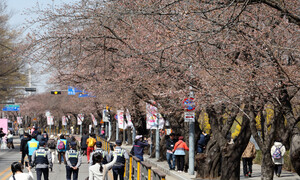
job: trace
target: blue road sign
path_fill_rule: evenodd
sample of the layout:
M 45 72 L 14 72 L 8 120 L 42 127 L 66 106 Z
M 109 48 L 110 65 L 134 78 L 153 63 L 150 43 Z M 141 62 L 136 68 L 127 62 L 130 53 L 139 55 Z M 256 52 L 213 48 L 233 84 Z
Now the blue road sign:
M 75 89 L 76 90 L 77 89 L 70 86 L 68 86 L 68 95 L 75 95 L 76 93 Z
M 2 111 L 20 111 L 20 107 L 15 106 L 17 107 L 6 107 L 2 108 Z
M 79 93 L 78 97 L 80 98 L 85 97 L 95 97 L 97 96 L 93 96 L 85 92 L 86 93 Z

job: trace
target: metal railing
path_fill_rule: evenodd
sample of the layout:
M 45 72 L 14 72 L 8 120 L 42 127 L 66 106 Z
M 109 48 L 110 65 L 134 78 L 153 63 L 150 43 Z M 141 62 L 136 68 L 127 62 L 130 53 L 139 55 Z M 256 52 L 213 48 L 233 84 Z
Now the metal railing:
M 129 180 L 164 180 L 166 179 L 166 175 L 160 171 L 156 169 L 152 169 L 152 167 L 151 165 L 147 163 L 142 161 L 138 158 L 129 153 L 129 160 L 126 160 L 125 165 L 124 179 Z M 105 140 L 105 139 L 98 137 L 97 136 L 97 141 L 101 141 L 102 143 L 102 149 L 107 151 L 108 153 L 110 150 L 110 143 Z

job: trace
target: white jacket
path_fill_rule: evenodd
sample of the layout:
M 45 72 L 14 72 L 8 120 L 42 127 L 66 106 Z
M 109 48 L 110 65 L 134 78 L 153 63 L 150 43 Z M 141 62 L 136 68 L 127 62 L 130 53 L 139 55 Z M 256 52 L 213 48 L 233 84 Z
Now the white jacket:
M 116 163 L 117 159 L 117 156 L 114 152 L 114 157 L 113 161 L 108 163 L 104 165 L 101 166 L 103 166 L 103 170 L 102 174 L 99 170 L 100 169 L 100 165 L 101 164 L 97 163 L 89 167 L 89 180 L 104 180 L 107 173 L 110 168 Z
M 286 151 L 285 146 L 280 142 L 274 142 L 274 144 L 271 149 L 271 153 L 272 159 L 274 163 L 274 164 L 279 165 L 285 164 L 284 163 L 284 159 L 283 157 Z M 274 159 L 273 156 L 274 151 L 275 153 L 276 148 L 280 148 L 281 154 L 281 158 L 279 159 Z

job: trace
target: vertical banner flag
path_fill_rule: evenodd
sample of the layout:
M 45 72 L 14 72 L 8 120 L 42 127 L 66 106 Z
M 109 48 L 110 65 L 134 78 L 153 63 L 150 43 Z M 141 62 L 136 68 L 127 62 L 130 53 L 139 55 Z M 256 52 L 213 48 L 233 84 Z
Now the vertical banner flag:
M 67 120 L 66 116 L 62 116 L 62 125 L 65 126 L 67 125 Z
M 117 117 L 118 121 L 119 129 L 126 129 L 126 125 L 127 126 L 125 121 L 124 120 L 124 111 L 122 110 L 117 110 Z
M 91 114 L 92 121 L 95 126 L 97 126 L 97 121 L 92 113 Z
M 161 114 L 159 114 L 157 108 L 154 106 L 150 104 L 146 103 L 146 122 L 147 120 L 146 128 L 149 129 L 157 129 L 157 123 L 156 125 L 157 115 L 159 118 L 159 129 L 163 129 L 164 124 L 164 120 Z
M 129 127 L 132 127 L 133 126 L 131 116 L 128 109 L 126 111 L 126 117 L 128 125 L 127 123 L 128 128 Z
M 22 123 L 22 117 L 17 117 L 17 122 L 20 126 Z
M 54 125 L 53 116 L 47 116 L 47 125 Z
M 82 114 L 78 114 L 77 119 L 77 125 L 82 125 L 82 123 L 84 119 L 84 115 Z
M 3 128 L 3 132 L 7 134 L 8 128 L 8 119 L 0 119 L 0 128 Z

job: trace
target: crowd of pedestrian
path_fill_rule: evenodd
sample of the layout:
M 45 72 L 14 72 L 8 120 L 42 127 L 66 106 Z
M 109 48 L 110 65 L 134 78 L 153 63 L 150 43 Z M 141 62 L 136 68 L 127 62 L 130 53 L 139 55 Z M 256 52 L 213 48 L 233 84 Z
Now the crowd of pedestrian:
M 118 179 L 123 180 L 124 176 L 125 161 L 129 159 L 128 153 L 121 146 L 123 141 L 117 140 L 115 144 L 111 149 L 110 153 L 102 149 L 102 143 L 96 140 L 95 134 L 84 132 L 79 142 L 74 136 L 71 136 L 67 133 L 56 136 L 52 135 L 48 136 L 47 132 L 42 132 L 34 127 L 27 132 L 23 129 L 18 131 L 21 141 L 20 146 L 21 162 L 14 162 L 11 166 L 13 175 L 10 179 L 16 180 L 21 179 L 33 179 L 31 168 L 35 168 L 37 180 L 40 180 L 42 176 L 47 180 L 49 179 L 49 169 L 51 172 L 56 158 L 58 164 L 64 164 L 66 169 L 66 179 L 69 180 L 73 175 L 73 180 L 77 180 L 80 166 L 81 166 L 83 156 L 86 156 L 89 166 L 89 176 L 85 179 L 103 179 L 109 169 L 112 169 L 114 180 Z M 183 172 L 184 168 L 186 151 L 190 151 L 184 140 L 184 137 L 177 134 L 171 133 L 169 135 L 160 133 L 166 137 L 166 156 L 168 165 L 170 170 L 175 170 L 176 166 L 178 172 Z M 285 153 L 285 146 L 277 139 L 271 149 L 271 154 L 274 165 L 274 171 L 277 176 L 280 177 L 284 161 L 283 157 Z M 244 177 L 252 177 L 252 170 L 253 160 L 256 156 L 256 149 L 254 144 L 250 141 L 242 155 L 243 171 Z M 138 158 L 143 162 L 144 148 L 151 144 L 148 139 L 141 135 L 137 135 L 130 153 Z M 211 136 L 201 131 L 196 146 L 196 154 L 205 153 L 206 147 Z M 4 133 L 0 127 L 0 139 L 6 135 L 7 148 L 14 148 L 13 141 L 13 134 L 8 130 L 7 134 Z M 24 163 L 29 173 L 23 173 Z M 26 155 L 29 162 L 25 162 Z

